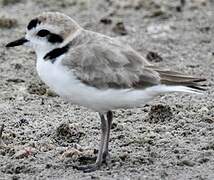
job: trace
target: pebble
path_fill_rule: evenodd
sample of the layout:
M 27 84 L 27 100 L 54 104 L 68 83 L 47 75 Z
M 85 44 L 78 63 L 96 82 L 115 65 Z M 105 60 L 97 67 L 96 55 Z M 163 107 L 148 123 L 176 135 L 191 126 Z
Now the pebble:
M 149 51 L 146 56 L 146 59 L 151 62 L 159 62 L 163 61 L 163 59 L 157 52 Z
M 9 28 L 7 29 L 11 28 L 16 27 L 18 24 L 17 20 L 13 18 L 10 18 L 2 16 L 1 18 L 0 16 L 0 28 Z
M 18 159 L 20 159 L 31 156 L 36 153 L 36 149 L 29 147 L 22 149 L 17 151 L 13 156 L 13 158 Z
M 112 30 L 113 30 L 113 32 L 117 33 L 115 34 L 123 35 L 127 35 L 128 33 L 123 22 L 121 21 L 122 22 L 117 22 L 114 26 Z

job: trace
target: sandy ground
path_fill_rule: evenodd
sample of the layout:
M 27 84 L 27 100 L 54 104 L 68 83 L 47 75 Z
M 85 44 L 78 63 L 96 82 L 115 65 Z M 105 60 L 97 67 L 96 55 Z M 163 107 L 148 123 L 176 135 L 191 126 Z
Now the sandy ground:
M 200 180 L 214 180 L 214 78 L 214 2 L 206 0 L 190 0 L 180 6 L 180 1 L 172 0 L 163 1 L 117 0 L 77 0 L 47 1 L 37 0 L 33 1 L 23 0 L 0 0 L 0 17 L 0 123 L 5 125 L 2 137 L 5 144 L 0 147 L 0 179 L 112 179 L 179 180 L 193 179 Z M 159 98 L 139 109 L 114 111 L 115 116 L 111 136 L 110 144 L 111 160 L 97 172 L 86 173 L 73 169 L 73 165 L 93 163 L 97 153 L 100 131 L 99 127 L 100 123 L 97 114 L 85 108 L 72 105 L 53 95 L 40 80 L 35 70 L 35 55 L 33 51 L 24 47 L 19 47 L 8 50 L 3 45 L 23 35 L 26 25 L 31 18 L 44 11 L 59 11 L 64 12 L 79 22 L 83 27 L 116 37 L 130 44 L 144 56 L 157 65 L 167 66 L 174 70 L 178 70 L 193 75 L 207 78 L 206 86 L 207 90 L 202 96 L 186 94 L 170 94 Z

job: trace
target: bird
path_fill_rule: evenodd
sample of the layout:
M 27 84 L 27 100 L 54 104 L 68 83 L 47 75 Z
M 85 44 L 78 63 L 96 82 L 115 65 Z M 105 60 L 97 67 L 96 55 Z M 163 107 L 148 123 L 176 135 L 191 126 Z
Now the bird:
M 93 31 L 87 30 L 82 27 L 74 20 L 69 16 L 59 12 L 44 12 L 31 19 L 27 26 L 25 36 L 19 39 L 6 44 L 6 48 L 24 45 L 33 48 L 36 54 L 36 69 L 38 74 L 42 81 L 46 84 L 61 97 L 65 100 L 92 110 L 98 113 L 101 121 L 101 137 L 98 154 L 95 163 L 78 167 L 76 168 L 85 172 L 90 172 L 98 170 L 109 157 L 109 145 L 110 131 L 113 119 L 113 110 L 120 109 L 139 108 L 160 95 L 174 92 L 195 93 L 200 94 L 205 89 L 198 83 L 207 80 L 205 79 L 188 75 L 152 64 L 143 57 L 140 53 L 136 51 L 129 45 L 115 38 Z

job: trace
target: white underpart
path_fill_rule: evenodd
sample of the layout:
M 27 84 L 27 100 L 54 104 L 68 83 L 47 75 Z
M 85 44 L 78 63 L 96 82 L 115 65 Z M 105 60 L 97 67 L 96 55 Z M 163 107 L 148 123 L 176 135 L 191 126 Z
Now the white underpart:
M 44 54 L 44 53 L 37 54 L 38 57 L 37 62 L 37 70 L 39 75 L 44 82 L 54 91 L 66 100 L 71 101 L 71 102 L 79 105 L 84 106 L 99 112 L 105 112 L 109 110 L 120 108 L 128 108 L 139 107 L 151 100 L 158 95 L 163 93 L 172 92 L 183 92 L 196 93 L 198 92 L 188 87 L 180 86 L 174 86 L 158 85 L 141 90 L 131 89 L 99 89 L 84 84 L 79 80 L 75 77 L 71 69 L 70 70 L 61 64 L 62 58 L 63 60 L 64 55 L 60 56 L 53 64 L 50 60 L 46 61 L 43 60 Z

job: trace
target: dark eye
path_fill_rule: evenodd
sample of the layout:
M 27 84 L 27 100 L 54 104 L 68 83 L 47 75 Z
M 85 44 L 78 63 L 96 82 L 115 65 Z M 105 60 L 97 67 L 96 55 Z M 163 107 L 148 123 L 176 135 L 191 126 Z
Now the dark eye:
M 48 35 L 49 34 L 51 33 L 47 30 L 44 29 L 40 30 L 37 34 L 37 36 L 44 37 Z

